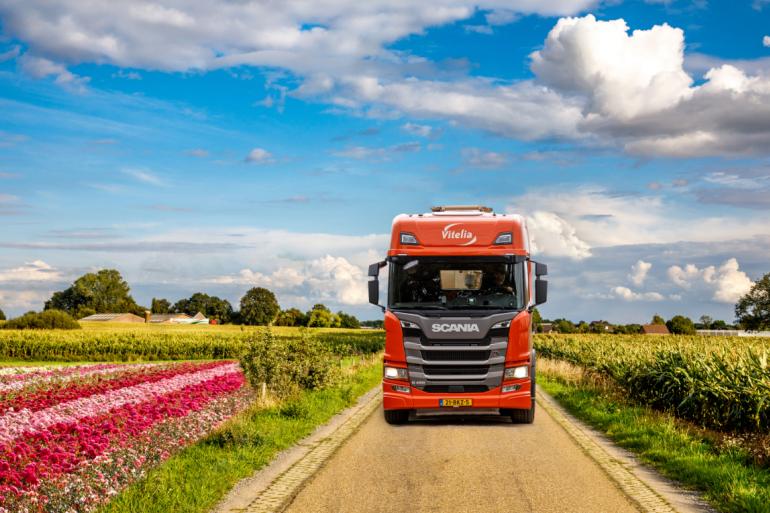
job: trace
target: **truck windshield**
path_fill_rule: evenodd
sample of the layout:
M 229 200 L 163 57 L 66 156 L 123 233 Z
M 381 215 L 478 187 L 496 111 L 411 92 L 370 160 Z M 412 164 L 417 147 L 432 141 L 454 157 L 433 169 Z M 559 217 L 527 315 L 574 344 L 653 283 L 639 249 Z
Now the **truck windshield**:
M 526 306 L 525 287 L 524 262 L 514 263 L 501 258 L 457 257 L 419 257 L 411 259 L 402 259 L 391 262 L 389 286 L 389 306 L 393 308 L 414 309 L 487 309 L 520 310 Z

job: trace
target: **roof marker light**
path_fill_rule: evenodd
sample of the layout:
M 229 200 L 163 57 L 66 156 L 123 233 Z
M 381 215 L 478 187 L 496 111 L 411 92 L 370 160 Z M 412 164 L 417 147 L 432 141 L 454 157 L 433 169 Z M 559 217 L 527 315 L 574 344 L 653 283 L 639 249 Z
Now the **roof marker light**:
M 512 244 L 512 233 L 510 232 L 503 232 L 498 235 L 494 242 L 495 245 L 503 245 Z

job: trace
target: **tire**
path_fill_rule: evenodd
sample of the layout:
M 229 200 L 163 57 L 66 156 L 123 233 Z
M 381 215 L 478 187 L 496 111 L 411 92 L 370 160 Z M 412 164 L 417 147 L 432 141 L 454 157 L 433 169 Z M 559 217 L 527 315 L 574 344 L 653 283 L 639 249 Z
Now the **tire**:
M 391 425 L 399 425 L 404 424 L 408 421 L 410 410 L 384 410 L 384 417 L 387 423 Z
M 501 410 L 501 414 L 510 416 L 511 419 L 514 424 L 532 424 L 534 421 L 536 408 L 536 404 L 533 399 L 532 404 L 530 409 L 519 409 Z

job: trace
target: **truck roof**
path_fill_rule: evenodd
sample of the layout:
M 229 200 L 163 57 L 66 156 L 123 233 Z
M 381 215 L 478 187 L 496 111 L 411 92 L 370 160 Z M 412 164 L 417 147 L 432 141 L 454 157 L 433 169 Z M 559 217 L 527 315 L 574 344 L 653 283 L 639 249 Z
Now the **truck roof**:
M 432 212 L 421 214 L 401 214 L 395 217 L 393 221 L 389 256 L 402 255 L 471 256 L 516 254 L 529 255 L 529 238 L 525 218 L 516 214 L 496 214 L 490 208 L 481 206 L 446 206 L 444 207 L 433 207 Z M 506 242 L 504 234 L 511 234 L 510 242 Z

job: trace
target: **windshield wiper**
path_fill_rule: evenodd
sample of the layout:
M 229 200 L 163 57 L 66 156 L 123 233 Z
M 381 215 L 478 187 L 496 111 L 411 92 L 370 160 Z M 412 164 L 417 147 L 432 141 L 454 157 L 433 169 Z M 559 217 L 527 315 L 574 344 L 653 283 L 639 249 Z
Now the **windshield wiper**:
M 434 309 L 445 310 L 449 308 L 444 306 L 438 305 L 422 305 L 412 306 L 398 305 L 394 305 L 393 308 L 417 309 Z

